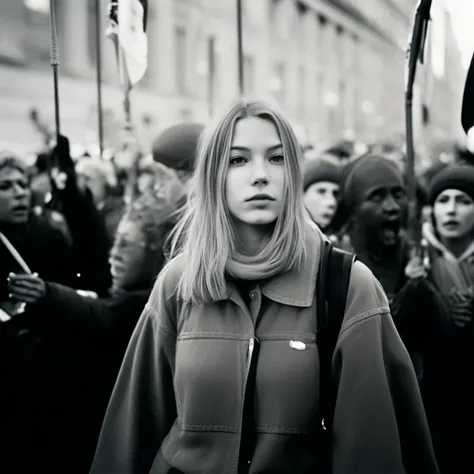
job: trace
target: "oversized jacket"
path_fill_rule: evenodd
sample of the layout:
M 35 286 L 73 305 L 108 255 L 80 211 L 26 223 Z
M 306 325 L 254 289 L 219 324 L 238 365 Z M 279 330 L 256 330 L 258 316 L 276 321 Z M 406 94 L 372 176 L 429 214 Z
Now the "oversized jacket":
M 216 302 L 192 306 L 183 304 L 174 290 L 187 262 L 181 257 L 172 260 L 159 277 L 130 342 L 107 410 L 91 472 L 95 474 L 181 473 L 226 474 L 246 472 L 252 474 L 275 473 L 289 474 L 316 473 L 316 432 L 319 425 L 319 359 L 315 341 L 316 325 L 315 286 L 320 255 L 321 236 L 309 230 L 306 239 L 307 258 L 302 268 L 278 275 L 252 288 L 249 309 L 231 282 Z M 394 326 L 383 290 L 366 266 L 357 261 L 353 266 L 344 319 L 332 364 L 333 374 L 337 387 L 332 437 L 333 474 L 430 474 L 438 471 L 415 373 L 408 354 Z M 252 433 L 242 427 L 252 413 Z

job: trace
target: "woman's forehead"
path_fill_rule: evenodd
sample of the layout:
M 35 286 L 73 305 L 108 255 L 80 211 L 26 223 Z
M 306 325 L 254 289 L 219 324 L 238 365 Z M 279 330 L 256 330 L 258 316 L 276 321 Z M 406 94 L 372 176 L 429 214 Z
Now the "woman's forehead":
M 270 120 L 257 117 L 249 117 L 238 120 L 235 126 L 232 143 L 232 148 L 267 149 L 281 145 L 281 140 L 277 128 L 274 123 Z
M 6 166 L 1 168 L 0 169 L 0 180 L 4 181 L 8 180 L 12 180 L 25 179 L 27 174 L 23 171 L 13 166 Z
M 438 199 L 442 197 L 456 198 L 460 197 L 464 197 L 469 199 L 472 200 L 471 196 L 470 196 L 465 192 L 461 190 L 452 188 L 453 189 L 446 189 L 441 192 L 438 196 Z

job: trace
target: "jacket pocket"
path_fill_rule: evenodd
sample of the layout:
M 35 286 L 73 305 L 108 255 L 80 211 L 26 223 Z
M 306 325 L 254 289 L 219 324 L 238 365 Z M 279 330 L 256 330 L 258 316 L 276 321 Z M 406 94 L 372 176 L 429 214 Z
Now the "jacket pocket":
M 179 339 L 177 343 L 175 384 L 178 400 L 178 417 L 184 431 L 208 431 L 237 432 L 239 428 L 239 417 L 243 395 L 243 377 L 245 362 L 245 349 L 246 341 L 236 337 L 220 335 L 214 337 L 210 336 L 188 335 Z
M 285 434 L 302 434 L 314 431 L 319 422 L 319 357 L 314 335 L 285 335 L 283 336 L 260 336 L 260 350 L 256 376 L 256 391 L 255 396 L 257 408 L 257 431 L 261 432 Z

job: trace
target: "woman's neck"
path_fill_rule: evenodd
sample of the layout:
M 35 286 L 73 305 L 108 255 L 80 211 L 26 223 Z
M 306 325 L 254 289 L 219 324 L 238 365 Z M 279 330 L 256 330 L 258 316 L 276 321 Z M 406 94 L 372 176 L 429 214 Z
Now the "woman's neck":
M 237 247 L 238 251 L 247 256 L 253 256 L 259 253 L 261 249 L 270 236 L 272 231 L 272 227 L 263 225 L 261 226 L 241 223 L 235 226 L 237 241 Z
M 454 255 L 458 259 L 467 249 L 470 246 L 474 239 L 472 235 L 457 239 L 440 239 L 442 243 L 450 253 Z

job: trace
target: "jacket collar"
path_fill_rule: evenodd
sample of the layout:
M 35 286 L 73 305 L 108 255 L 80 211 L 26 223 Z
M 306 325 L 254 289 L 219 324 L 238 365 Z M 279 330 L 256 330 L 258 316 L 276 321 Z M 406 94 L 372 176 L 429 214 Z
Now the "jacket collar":
M 312 305 L 314 296 L 322 243 L 325 238 L 317 226 L 307 224 L 304 244 L 306 256 L 300 267 L 275 276 L 261 283 L 261 293 L 271 300 L 282 304 L 300 307 L 309 307 Z M 228 281 L 226 292 L 220 299 L 226 299 L 232 297 L 232 293 L 236 290 L 234 285 Z

